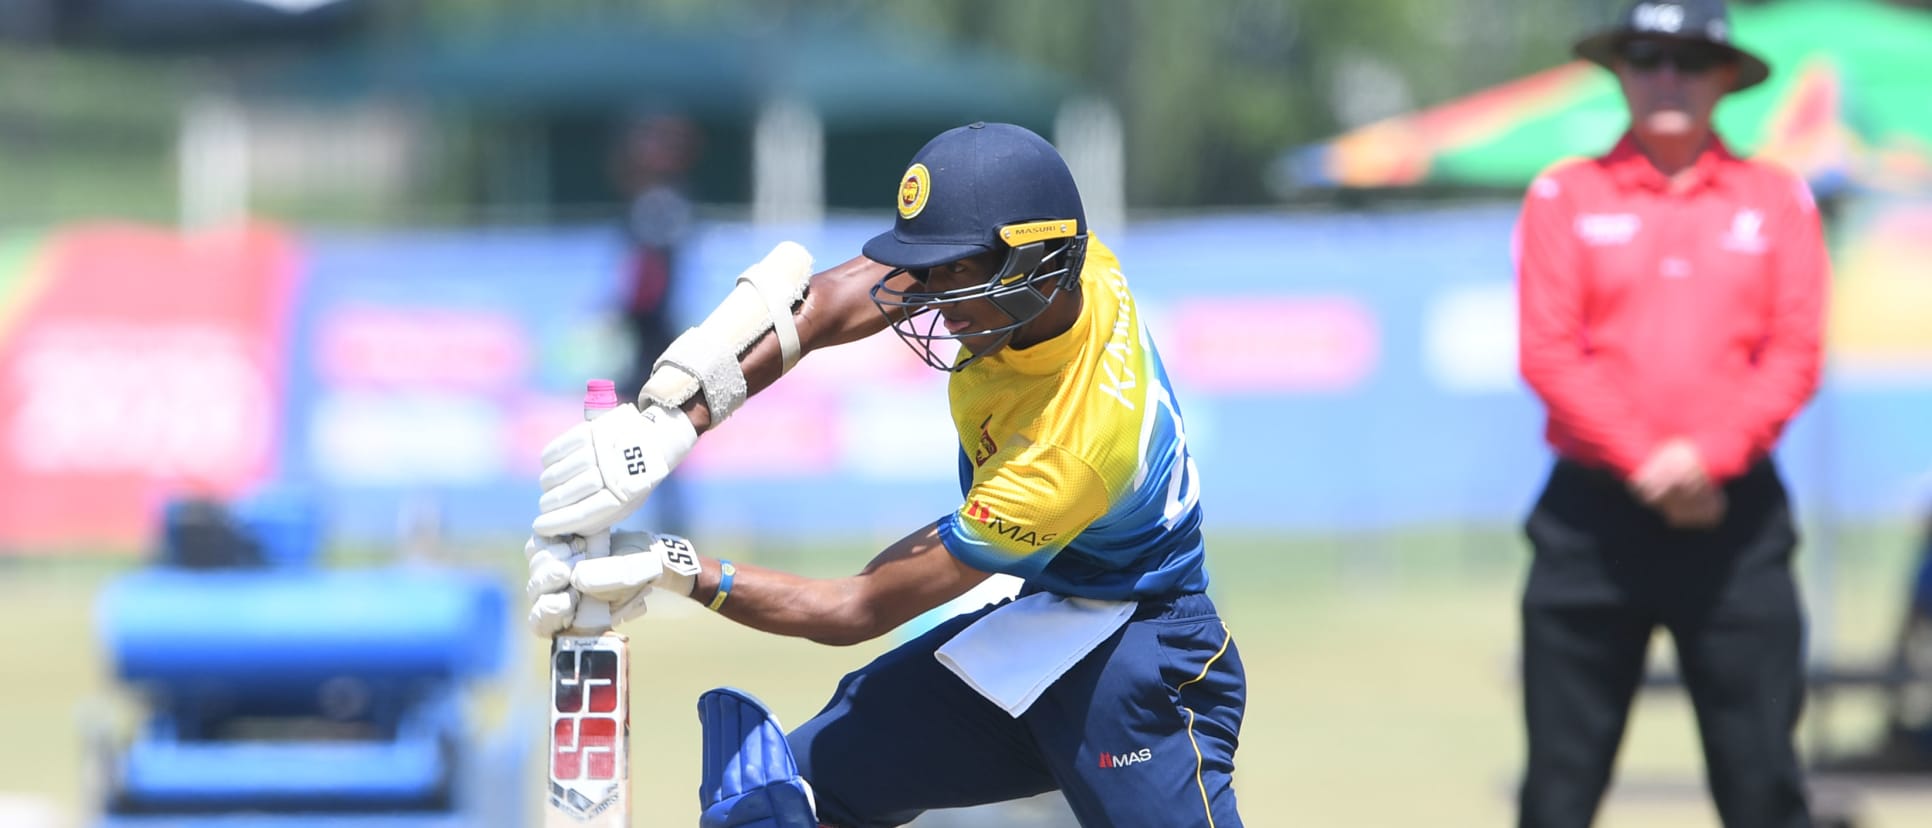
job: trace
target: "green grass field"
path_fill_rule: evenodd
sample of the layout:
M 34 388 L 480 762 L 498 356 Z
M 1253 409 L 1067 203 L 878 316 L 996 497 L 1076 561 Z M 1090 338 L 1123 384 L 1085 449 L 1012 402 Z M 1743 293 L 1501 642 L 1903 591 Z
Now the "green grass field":
M 1498 532 L 1387 534 L 1354 538 L 1221 539 L 1210 546 L 1216 597 L 1241 646 L 1251 685 L 1236 782 L 1247 824 L 1258 826 L 1499 826 L 1513 823 L 1511 791 L 1522 753 L 1514 672 L 1515 604 L 1526 555 L 1513 534 Z M 889 646 L 887 640 L 841 650 L 748 632 L 684 603 L 668 602 L 627 628 L 633 640 L 635 813 L 638 826 L 684 825 L 693 822 L 698 750 L 695 697 L 714 685 L 738 685 L 766 699 L 787 724 L 815 713 L 839 676 Z M 82 719 L 102 715 L 97 701 L 110 693 L 88 620 L 95 590 L 118 566 L 16 561 L 0 570 L 0 729 L 0 793 L 47 797 L 79 825 Z M 1701 763 L 1688 705 L 1674 692 L 1642 696 L 1623 753 L 1619 779 L 1631 783 L 1612 795 L 1599 826 L 1716 826 L 1713 810 L 1697 789 Z M 1821 575 L 1803 563 L 1813 606 L 1832 608 L 1814 627 L 1842 657 L 1872 657 L 1882 650 L 1904 593 L 1911 539 L 1901 530 L 1873 530 L 1835 538 L 1840 565 Z M 506 700 L 535 698 L 544 677 L 540 642 L 517 635 L 518 688 L 487 693 L 484 718 L 536 722 L 536 710 L 517 710 Z M 1876 700 L 1850 694 L 1833 703 L 1831 741 L 1849 747 L 1876 732 Z M 1922 825 L 1932 821 L 1932 795 L 1891 794 L 1868 799 L 1868 826 Z M 762 562 L 809 571 L 843 572 L 870 556 L 870 542 L 841 548 L 824 544 Z M 505 583 L 521 584 L 517 543 L 502 543 Z M 738 559 L 761 559 L 747 544 L 713 544 Z M 1667 795 L 1640 795 L 1636 789 L 1678 791 Z

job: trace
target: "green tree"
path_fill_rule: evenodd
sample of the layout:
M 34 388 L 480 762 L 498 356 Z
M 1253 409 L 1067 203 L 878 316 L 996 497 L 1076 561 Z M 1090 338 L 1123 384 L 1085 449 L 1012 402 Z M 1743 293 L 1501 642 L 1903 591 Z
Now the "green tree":
M 867 18 L 884 16 L 988 47 L 1003 48 L 1060 71 L 1120 108 L 1127 128 L 1130 200 L 1138 206 L 1167 206 L 1266 202 L 1262 173 L 1270 159 L 1289 147 L 1318 140 L 1355 122 L 1446 99 L 1563 61 L 1569 40 L 1598 14 L 1597 2 L 1550 3 L 1533 0 L 1470 0 L 1452 5 L 1433 0 L 1205 0 L 1183 3 L 1164 0 L 935 0 L 925 3 L 826 1 L 826 7 L 859 8 Z

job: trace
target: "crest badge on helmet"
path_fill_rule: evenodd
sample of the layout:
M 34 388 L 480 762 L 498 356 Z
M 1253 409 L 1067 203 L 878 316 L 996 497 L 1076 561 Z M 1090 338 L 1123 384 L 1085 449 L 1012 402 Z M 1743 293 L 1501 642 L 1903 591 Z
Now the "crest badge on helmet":
M 898 197 L 898 213 L 903 218 L 909 220 L 918 216 L 927 204 L 930 194 L 930 174 L 924 164 L 914 163 L 906 172 L 902 179 Z

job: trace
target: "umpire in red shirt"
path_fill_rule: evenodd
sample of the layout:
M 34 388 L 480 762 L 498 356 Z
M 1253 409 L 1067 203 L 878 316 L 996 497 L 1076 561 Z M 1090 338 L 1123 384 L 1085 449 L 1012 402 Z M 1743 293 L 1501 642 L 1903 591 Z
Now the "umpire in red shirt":
M 1811 824 L 1793 733 L 1802 706 L 1804 618 L 1790 563 L 1797 539 L 1785 489 L 1769 456 L 1782 430 L 1815 390 L 1821 358 L 1822 307 L 1828 272 L 1817 211 L 1805 184 L 1791 173 L 1732 155 L 1710 124 L 1720 97 L 1766 79 L 1766 63 L 1732 44 L 1722 0 L 1678 0 L 1632 4 L 1614 27 L 1579 41 L 1574 51 L 1616 73 L 1630 116 L 1630 129 L 1606 156 L 1557 164 L 1531 184 L 1517 232 L 1521 370 L 1548 410 L 1547 438 L 1559 457 L 1526 526 L 1534 555 L 1522 603 L 1528 765 L 1520 795 L 1519 824 L 1525 828 L 1589 826 L 1607 785 L 1654 628 L 1671 632 L 1698 721 L 1711 793 L 1728 828 L 1784 828 Z

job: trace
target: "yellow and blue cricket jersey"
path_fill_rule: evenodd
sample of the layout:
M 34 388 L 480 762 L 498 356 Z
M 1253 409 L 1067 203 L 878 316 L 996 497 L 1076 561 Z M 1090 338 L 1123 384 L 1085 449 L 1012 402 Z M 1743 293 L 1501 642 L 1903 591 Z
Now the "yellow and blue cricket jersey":
M 1021 576 L 1033 588 L 1073 596 L 1117 600 L 1202 592 L 1206 588 L 1198 475 L 1187 448 L 1183 420 L 1158 353 L 1141 320 L 1116 255 L 1090 237 L 1080 279 L 1084 305 L 1075 325 L 1061 335 L 1024 349 L 1004 348 L 952 375 L 949 391 L 952 415 L 961 441 L 960 475 L 965 503 L 938 523 L 941 540 L 952 554 L 978 569 Z

